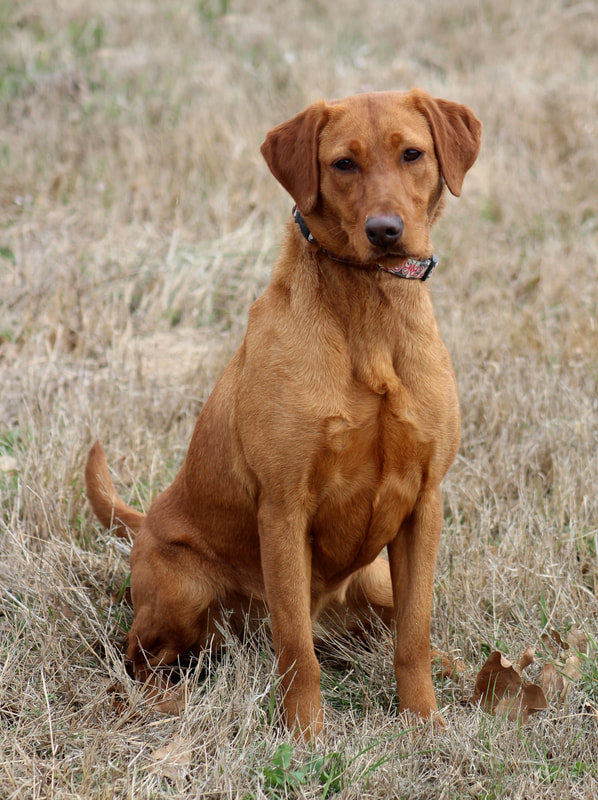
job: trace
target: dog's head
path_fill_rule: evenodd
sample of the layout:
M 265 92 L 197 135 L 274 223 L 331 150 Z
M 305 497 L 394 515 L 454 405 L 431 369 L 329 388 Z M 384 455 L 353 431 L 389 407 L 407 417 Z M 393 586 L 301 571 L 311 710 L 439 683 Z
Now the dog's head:
M 460 195 L 464 177 L 479 153 L 482 125 L 469 108 L 460 104 L 432 97 L 421 89 L 406 92 L 379 92 L 356 95 L 332 102 L 319 101 L 268 133 L 261 151 L 272 173 L 293 198 L 319 244 L 340 257 L 365 263 L 377 262 L 392 267 L 408 257 L 427 258 L 433 253 L 428 231 L 441 210 L 445 184 L 454 195 Z

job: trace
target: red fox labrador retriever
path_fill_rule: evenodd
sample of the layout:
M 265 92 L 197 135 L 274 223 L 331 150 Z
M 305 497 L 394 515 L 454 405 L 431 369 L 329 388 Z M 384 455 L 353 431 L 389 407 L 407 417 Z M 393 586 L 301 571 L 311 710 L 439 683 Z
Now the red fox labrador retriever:
M 241 624 L 248 609 L 258 604 L 269 611 L 286 723 L 300 735 L 315 736 L 323 726 L 319 666 L 314 650 L 312 620 L 326 608 L 364 622 L 374 613 L 396 629 L 395 670 L 400 707 L 427 718 L 437 714 L 430 667 L 430 621 L 435 564 L 442 520 L 440 483 L 457 452 L 460 436 L 458 395 L 451 362 L 436 325 L 426 279 L 436 263 L 429 233 L 442 208 L 445 186 L 456 196 L 480 148 L 481 124 L 468 107 L 414 91 L 362 94 L 331 102 L 319 101 L 269 132 L 261 150 L 270 170 L 295 201 L 294 219 L 289 221 L 268 288 L 250 309 L 246 337 L 199 415 L 186 458 L 172 485 L 153 500 L 146 516 L 130 508 L 116 495 L 101 445 L 92 446 L 86 469 L 87 494 L 98 520 L 123 535 L 132 531 L 131 585 L 135 617 L 128 639 L 127 659 L 135 676 L 159 687 L 155 669 L 210 645 L 223 609 Z M 387 546 L 388 560 L 378 555 Z

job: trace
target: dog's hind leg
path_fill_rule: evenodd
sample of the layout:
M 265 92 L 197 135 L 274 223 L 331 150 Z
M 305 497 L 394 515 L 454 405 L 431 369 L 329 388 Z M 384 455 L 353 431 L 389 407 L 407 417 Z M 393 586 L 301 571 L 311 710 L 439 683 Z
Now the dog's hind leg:
M 132 574 L 131 585 L 135 618 L 128 636 L 127 659 L 129 669 L 133 676 L 146 686 L 145 696 L 156 703 L 170 688 L 170 666 L 176 666 L 182 658 L 210 647 L 212 635 L 218 635 L 213 612 L 220 613 L 219 599 L 212 585 L 206 578 L 197 556 L 176 545 L 158 547 L 141 537 L 136 539 L 131 557 Z
M 352 576 L 346 594 L 346 602 L 349 612 L 355 615 L 366 627 L 373 617 L 379 619 L 390 629 L 395 621 L 393 594 L 389 563 L 385 558 L 378 556 L 373 562 L 359 570 Z
M 388 560 L 380 556 L 371 563 L 355 572 L 329 600 L 324 607 L 320 619 L 322 623 L 335 629 L 344 629 L 353 635 L 369 634 L 379 628 L 381 623 L 391 630 L 394 624 L 394 611 L 392 585 Z

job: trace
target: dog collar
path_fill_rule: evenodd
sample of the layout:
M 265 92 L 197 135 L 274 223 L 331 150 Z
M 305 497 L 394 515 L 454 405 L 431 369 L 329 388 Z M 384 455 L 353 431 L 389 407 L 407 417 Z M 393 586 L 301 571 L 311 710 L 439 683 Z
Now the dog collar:
M 377 263 L 367 264 L 342 258 L 333 254 L 319 244 L 313 236 L 299 210 L 295 204 L 293 211 L 293 217 L 303 236 L 309 243 L 317 245 L 324 254 L 333 260 L 363 269 L 379 269 L 395 276 L 408 279 L 417 279 L 423 281 L 427 280 L 437 265 L 438 259 L 435 254 L 429 258 L 420 260 L 408 257 L 404 264 L 394 267 L 387 267 Z

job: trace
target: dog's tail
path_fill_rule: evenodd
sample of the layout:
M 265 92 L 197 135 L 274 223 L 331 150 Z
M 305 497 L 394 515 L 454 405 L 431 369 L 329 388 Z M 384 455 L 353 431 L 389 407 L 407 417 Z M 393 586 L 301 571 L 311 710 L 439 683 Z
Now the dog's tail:
M 105 454 L 100 442 L 96 440 L 89 452 L 85 470 L 86 493 L 92 508 L 100 522 L 107 528 L 112 528 L 114 533 L 119 537 L 126 538 L 137 533 L 146 515 L 129 506 L 120 498 L 115 489 L 111 479 Z

